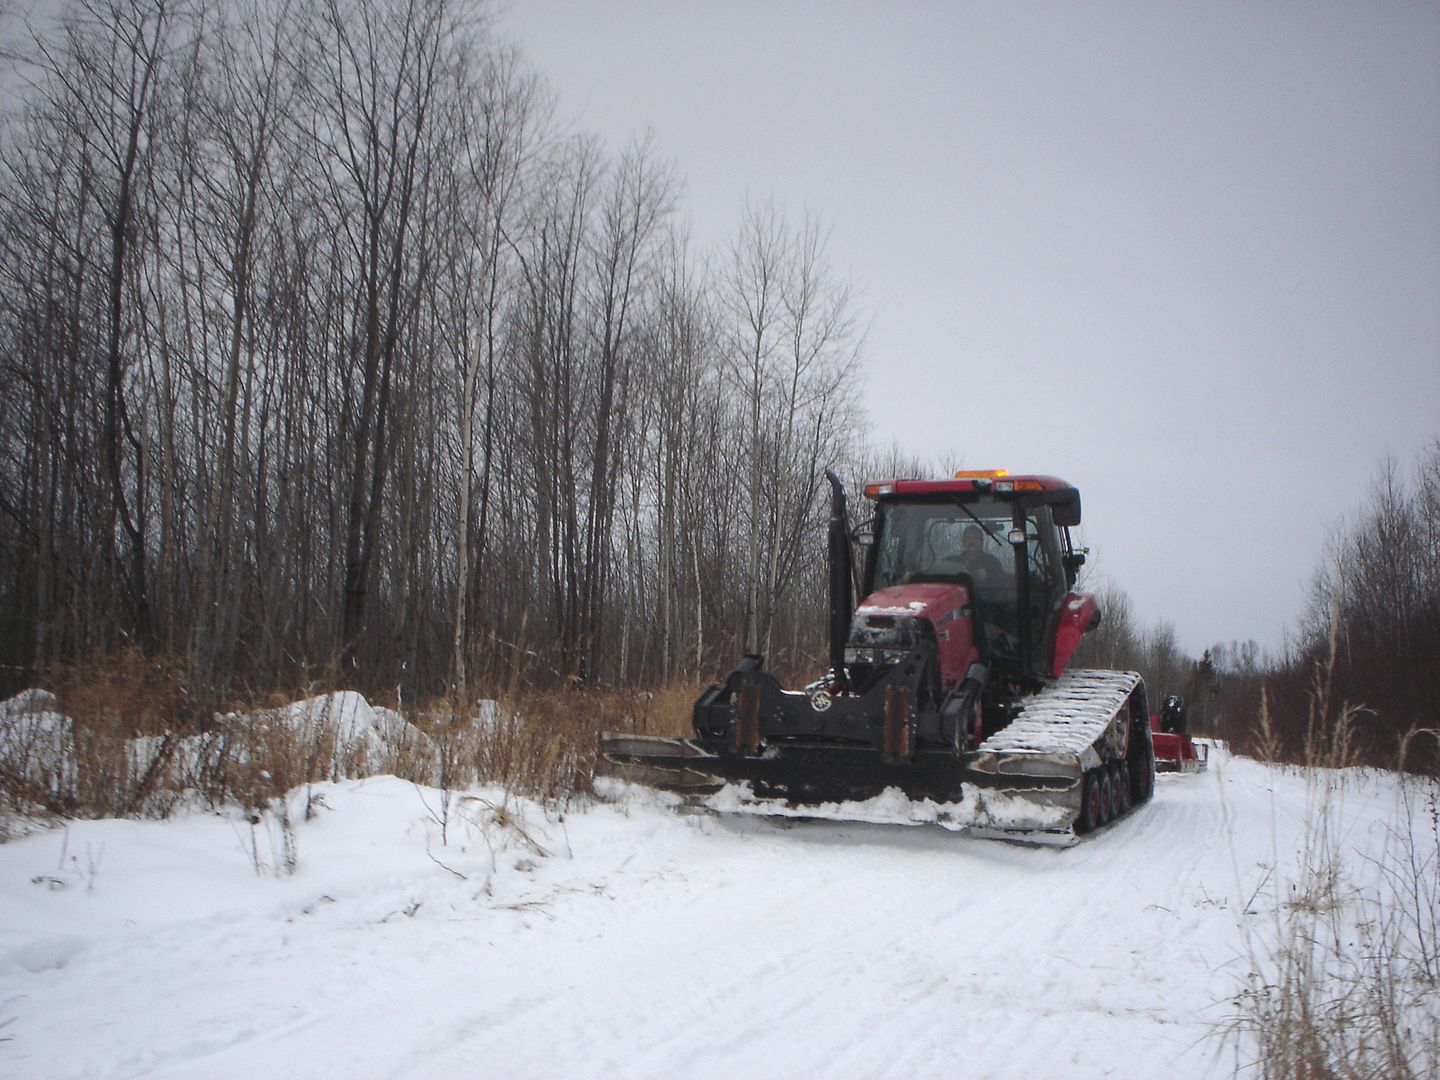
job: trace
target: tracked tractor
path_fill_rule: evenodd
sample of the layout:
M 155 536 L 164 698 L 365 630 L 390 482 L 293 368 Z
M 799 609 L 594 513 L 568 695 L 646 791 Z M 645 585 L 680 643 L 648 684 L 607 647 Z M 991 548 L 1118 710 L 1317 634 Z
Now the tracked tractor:
M 908 817 L 1014 838 L 1064 843 L 1100 828 L 1150 797 L 1154 783 L 1154 758 L 1144 684 L 1134 672 L 1069 670 L 1070 657 L 1102 616 L 1094 598 L 1074 589 L 1086 553 L 1073 545 L 1070 531 L 1081 519 L 1078 489 L 1055 477 L 984 470 L 938 480 L 895 479 L 865 487 L 874 512 L 852 532 L 844 487 L 832 471 L 829 540 L 829 670 L 804 689 L 785 689 L 756 654 L 746 655 L 723 683 L 712 685 L 696 700 L 691 738 L 605 734 L 596 774 L 679 793 L 692 803 L 724 809 L 891 820 L 897 805 L 909 809 Z M 857 575 L 855 548 L 865 553 Z

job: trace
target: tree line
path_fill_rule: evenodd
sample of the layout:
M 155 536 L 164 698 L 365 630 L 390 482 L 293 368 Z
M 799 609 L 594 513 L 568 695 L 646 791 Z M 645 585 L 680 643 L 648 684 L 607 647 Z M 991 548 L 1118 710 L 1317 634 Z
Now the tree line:
M 1350 709 L 1355 755 L 1364 762 L 1394 767 L 1400 760 L 1406 767 L 1440 776 L 1440 442 L 1434 442 L 1407 469 L 1392 458 L 1382 463 L 1360 508 L 1331 527 L 1324 558 L 1313 576 L 1308 607 L 1295 643 L 1268 678 L 1266 708 L 1275 715 L 1278 739 L 1291 748 L 1303 745 L 1312 728 L 1324 719 L 1316 714 L 1316 702 L 1327 700 L 1332 713 Z
M 1275 654 L 1267 654 L 1253 641 L 1216 643 L 1194 659 L 1178 647 L 1174 627 L 1164 621 L 1142 626 L 1123 590 L 1102 592 L 1103 624 L 1083 642 L 1076 661 L 1091 666 L 1134 669 L 1145 675 L 1154 710 L 1167 692 L 1186 696 L 1194 728 L 1224 738 L 1243 751 L 1293 762 L 1342 760 L 1440 774 L 1440 445 L 1438 441 L 1423 452 L 1408 470 L 1392 459 L 1384 461 L 1359 507 L 1332 525 L 1320 564 L 1314 569 L 1308 601 L 1292 636 Z
M 647 138 L 614 152 L 557 122 L 551 91 L 489 28 L 482 9 L 445 0 L 269 0 L 242 6 L 197 0 L 76 0 L 12 48 L 21 89 L 4 122 L 0 176 L 0 662 L 12 686 L 53 664 L 128 647 L 177 659 L 204 700 L 321 680 L 414 696 L 468 692 L 506 672 L 555 679 L 657 681 L 718 667 L 744 643 L 793 664 L 818 655 L 822 469 L 856 462 L 862 422 L 854 386 L 863 337 L 850 287 L 828 262 L 825 228 L 768 204 L 748 206 L 719 250 L 694 251 L 677 212 L 682 181 Z
M 8 43 L 13 93 L 0 125 L 0 685 L 15 690 L 52 667 L 128 649 L 174 661 L 196 706 L 317 682 L 415 698 L 491 692 L 500 679 L 650 683 L 708 678 L 744 650 L 761 649 L 783 673 L 824 668 L 823 469 L 856 479 L 931 472 L 912 459 L 867 449 L 857 383 L 864 333 L 852 288 L 828 261 L 824 226 L 766 203 L 742 208 L 727 243 L 696 251 L 680 215 L 682 179 L 646 137 L 615 152 L 559 123 L 547 84 L 493 34 L 482 7 L 453 0 L 264 0 L 244 8 L 211 0 L 71 0 L 54 20 Z M 1081 663 L 1142 670 L 1154 694 L 1185 692 L 1200 723 L 1241 740 L 1254 728 L 1263 691 L 1286 738 L 1297 741 L 1318 666 L 1340 699 L 1363 706 L 1377 744 L 1440 713 L 1440 449 L 1408 480 L 1389 465 L 1362 516 L 1337 530 L 1305 621 L 1281 657 L 1263 657 L 1252 641 L 1185 656 L 1168 624 L 1141 629 L 1122 592 L 1104 595 L 1105 623 L 1085 644 Z

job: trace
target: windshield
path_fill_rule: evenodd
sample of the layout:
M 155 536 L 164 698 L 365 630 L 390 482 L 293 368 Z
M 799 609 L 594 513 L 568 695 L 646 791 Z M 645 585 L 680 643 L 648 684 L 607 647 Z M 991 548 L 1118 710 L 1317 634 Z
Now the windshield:
M 883 502 L 878 505 L 871 591 L 914 582 L 948 582 L 969 584 L 974 608 L 977 644 L 987 660 L 1022 660 L 1039 671 L 1045 666 L 1045 635 L 1066 591 L 1058 534 L 1048 505 L 1026 507 L 1018 519 L 1025 532 L 1025 544 L 1011 547 L 1010 534 L 1017 524 L 1013 503 L 994 500 Z M 1015 577 L 1017 554 L 1023 558 L 1024 587 Z
M 967 502 L 964 507 L 954 503 L 881 503 L 879 513 L 874 589 L 917 581 L 958 581 L 961 574 L 968 574 L 978 595 L 996 596 L 1013 590 L 1014 556 L 1006 539 L 1013 522 L 1011 506 L 997 502 Z

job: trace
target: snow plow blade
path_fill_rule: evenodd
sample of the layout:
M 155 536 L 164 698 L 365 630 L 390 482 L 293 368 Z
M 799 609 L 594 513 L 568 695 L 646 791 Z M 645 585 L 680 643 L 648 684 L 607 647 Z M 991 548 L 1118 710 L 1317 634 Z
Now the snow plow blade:
M 678 794 L 692 808 L 718 812 L 891 824 L 935 824 L 988 837 L 1054 845 L 1074 843 L 1083 790 L 1078 767 L 1066 774 L 1064 762 L 1035 755 L 1021 765 L 1003 755 L 933 752 L 896 760 L 867 747 L 830 744 L 773 744 L 754 757 L 713 752 L 694 739 L 609 733 L 602 735 L 595 776 Z
M 772 744 L 756 755 L 716 753 L 694 739 L 605 733 L 602 738 L 595 774 L 684 794 L 710 795 L 727 785 L 748 785 L 754 797 L 797 807 L 868 800 L 894 787 L 913 799 L 943 802 L 958 798 L 964 764 L 952 754 L 937 752 L 902 761 L 890 760 L 872 747 L 800 743 Z
M 831 730 L 868 731 L 865 699 L 850 699 L 816 713 L 808 696 L 782 691 L 770 676 L 748 669 L 732 674 L 733 690 L 713 686 L 697 703 L 697 730 L 720 727 L 720 746 L 699 739 L 609 733 L 601 736 L 595 776 L 677 793 L 691 806 L 726 812 L 900 823 L 931 822 L 985 836 L 1049 844 L 1068 844 L 1124 815 L 1133 804 L 1148 800 L 1153 782 L 1153 753 L 1140 678 L 1136 673 L 1072 671 L 1026 699 L 1007 725 L 965 753 L 932 744 L 906 754 L 887 752 L 883 731 L 867 740 L 780 734 L 830 724 Z
M 621 781 L 684 794 L 713 794 L 727 782 L 716 766 L 717 757 L 690 739 L 605 733 L 601 737 L 601 746 L 595 769 L 596 777 L 611 777 Z

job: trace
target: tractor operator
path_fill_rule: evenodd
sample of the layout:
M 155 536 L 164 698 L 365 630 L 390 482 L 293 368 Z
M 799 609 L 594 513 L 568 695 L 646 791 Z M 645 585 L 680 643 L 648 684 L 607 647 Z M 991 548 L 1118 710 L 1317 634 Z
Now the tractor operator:
M 984 549 L 985 534 L 979 526 L 971 525 L 962 534 L 963 551 L 960 558 L 977 587 L 994 589 L 1002 584 L 1005 572 L 1000 560 Z

